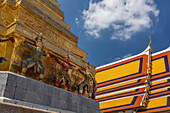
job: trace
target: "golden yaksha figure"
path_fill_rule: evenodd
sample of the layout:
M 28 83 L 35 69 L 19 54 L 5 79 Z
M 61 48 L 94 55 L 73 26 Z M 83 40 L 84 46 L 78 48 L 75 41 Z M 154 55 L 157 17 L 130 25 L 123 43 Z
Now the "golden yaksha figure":
M 87 72 L 90 77 L 88 88 L 89 98 L 91 98 L 95 99 L 97 88 L 96 87 L 97 83 L 94 76 L 93 78 L 91 74 L 89 73 L 91 72 Z
M 25 75 L 28 68 L 30 68 L 34 66 L 35 70 L 39 75 L 39 80 L 42 81 L 44 77 L 45 71 L 45 69 L 42 62 L 41 58 L 42 54 L 43 56 L 47 56 L 47 54 L 44 50 L 43 52 L 43 46 L 44 46 L 42 41 L 43 37 L 42 38 L 42 33 L 37 37 L 36 38 L 36 46 L 34 46 L 28 43 L 29 42 L 24 42 L 29 48 L 34 50 L 34 56 L 31 58 L 29 58 L 23 61 L 23 66 L 21 74 Z
M 59 86 L 59 85 L 63 83 L 64 79 L 65 81 L 65 85 L 67 86 L 67 90 L 70 91 L 71 91 L 71 78 L 68 72 L 69 69 L 73 69 L 73 67 L 70 63 L 69 51 L 67 51 L 67 57 L 65 58 L 65 62 L 63 62 L 59 61 L 56 57 L 55 59 L 57 62 L 58 63 L 62 66 L 63 69 L 59 72 L 57 73 L 56 78 L 55 84 L 58 88 Z
M 96 82 L 95 77 L 92 76 L 90 72 L 89 66 L 89 62 L 88 65 L 88 66 L 86 70 L 86 73 L 83 73 L 79 68 L 78 70 L 84 77 L 84 81 L 82 81 L 79 85 L 79 93 L 82 95 L 86 90 L 87 88 L 87 92 L 89 93 L 89 98 L 91 98 L 95 99 L 96 91 L 97 90 L 96 87 L 97 83 Z

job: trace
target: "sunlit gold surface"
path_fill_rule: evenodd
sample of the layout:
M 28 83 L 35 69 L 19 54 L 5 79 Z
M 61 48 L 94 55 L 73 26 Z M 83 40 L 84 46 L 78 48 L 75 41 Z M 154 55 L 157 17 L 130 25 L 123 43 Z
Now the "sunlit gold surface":
M 65 58 L 67 54 L 67 50 L 71 51 L 69 55 L 70 57 L 70 63 L 75 67 L 77 67 L 85 72 L 88 65 L 86 59 L 87 53 L 77 47 L 78 41 L 78 37 L 71 33 L 70 30 L 71 27 L 66 23 L 64 21 L 64 13 L 61 11 L 60 6 L 57 1 L 51 0 L 46 0 L 46 3 L 39 0 L 3 0 L 0 4 L 0 38 L 8 38 L 8 39 L 12 37 L 16 42 L 11 42 L 10 40 L 6 42 L 0 42 L 0 57 L 4 57 L 8 59 L 8 61 L 4 63 L 0 64 L 0 71 L 11 71 L 20 74 L 24 74 L 24 75 L 38 80 L 38 74 L 34 71 L 27 70 L 22 69 L 22 63 L 25 59 L 33 57 L 34 51 L 28 48 L 23 42 L 26 41 L 35 46 L 35 39 L 38 34 L 42 32 L 43 36 L 44 50 L 48 53 L 52 54 L 56 57 L 60 59 L 61 62 L 64 62 L 64 58 Z M 42 56 L 42 61 L 45 68 L 45 76 L 42 77 L 46 79 L 44 82 L 54 85 L 51 78 L 57 75 L 55 74 L 63 69 L 59 64 L 57 64 L 54 58 L 50 58 L 48 57 Z M 77 84 L 83 81 L 84 77 L 80 74 L 74 73 L 72 77 L 73 84 Z M 95 72 L 95 67 L 91 63 L 89 67 L 94 76 Z M 69 74 L 71 74 L 72 70 L 69 70 Z

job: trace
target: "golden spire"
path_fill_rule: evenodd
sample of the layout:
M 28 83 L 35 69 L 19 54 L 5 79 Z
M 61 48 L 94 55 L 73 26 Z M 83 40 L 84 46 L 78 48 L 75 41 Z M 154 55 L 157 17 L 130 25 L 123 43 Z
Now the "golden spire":
M 148 63 L 147 65 L 148 65 L 146 77 L 146 81 L 148 82 L 145 83 L 146 91 L 144 98 L 142 102 L 142 103 L 146 108 L 147 106 L 149 101 L 149 97 L 150 93 L 151 83 L 149 82 L 151 82 L 152 68 L 152 58 L 151 45 L 152 41 L 151 43 L 151 38 L 149 35 L 150 40 L 147 50 L 147 52 L 149 47 Z
M 152 44 L 151 37 L 149 35 L 150 40 L 149 47 L 150 50 L 151 48 L 150 44 L 151 45 Z

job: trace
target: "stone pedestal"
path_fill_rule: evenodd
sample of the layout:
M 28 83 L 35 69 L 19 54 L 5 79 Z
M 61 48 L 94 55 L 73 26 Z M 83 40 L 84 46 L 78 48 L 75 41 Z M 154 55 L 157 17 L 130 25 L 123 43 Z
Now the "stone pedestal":
M 25 106 L 33 108 L 47 111 L 51 112 L 70 113 L 99 113 L 99 107 L 98 103 L 94 100 L 75 94 L 61 89 L 55 87 L 26 77 L 10 72 L 6 71 L 5 71 L 0 71 L 0 101 L 18 105 L 23 106 Z

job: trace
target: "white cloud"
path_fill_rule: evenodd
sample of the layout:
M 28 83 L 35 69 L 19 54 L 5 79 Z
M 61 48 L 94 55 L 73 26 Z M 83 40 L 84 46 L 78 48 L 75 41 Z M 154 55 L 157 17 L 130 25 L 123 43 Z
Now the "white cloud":
M 132 56 L 132 53 L 129 53 L 127 54 L 122 57 L 118 57 L 113 60 L 114 61 L 116 61 L 127 58 Z
M 132 55 L 132 53 L 129 53 L 125 55 L 124 54 L 123 59 L 126 58 L 133 56 Z
M 75 21 L 75 23 L 78 24 L 80 23 L 78 18 L 76 16 Z
M 103 0 L 99 2 L 94 2 L 90 1 L 88 10 L 83 10 L 84 28 L 85 28 L 87 33 L 96 38 L 100 37 L 100 33 L 102 30 L 112 28 L 113 30 L 111 39 L 115 39 L 124 40 L 130 39 L 133 34 L 137 32 L 143 31 L 144 29 L 148 29 L 152 26 L 153 22 L 151 18 L 151 14 L 153 18 L 157 18 L 159 14 L 159 10 L 158 10 L 156 5 L 153 0 Z
M 117 61 L 121 59 L 122 58 L 118 57 L 113 60 L 113 61 Z

